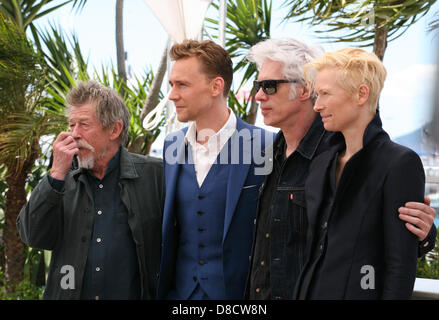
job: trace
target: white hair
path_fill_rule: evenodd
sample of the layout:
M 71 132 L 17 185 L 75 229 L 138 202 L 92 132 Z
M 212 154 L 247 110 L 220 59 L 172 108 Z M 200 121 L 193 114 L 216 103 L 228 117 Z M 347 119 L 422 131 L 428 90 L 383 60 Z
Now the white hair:
M 283 75 L 289 80 L 297 80 L 301 83 L 305 84 L 304 70 L 304 65 L 312 61 L 324 53 L 322 46 L 309 46 L 304 43 L 292 38 L 285 39 L 268 39 L 258 43 L 251 48 L 246 58 L 251 62 L 255 63 L 259 71 L 266 58 L 283 64 Z M 294 99 L 296 95 L 296 83 L 291 83 L 290 99 Z

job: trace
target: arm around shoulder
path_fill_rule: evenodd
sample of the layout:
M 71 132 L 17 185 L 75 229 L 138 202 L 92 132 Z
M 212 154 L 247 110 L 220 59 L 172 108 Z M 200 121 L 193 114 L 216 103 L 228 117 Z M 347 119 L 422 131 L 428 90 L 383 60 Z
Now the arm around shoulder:
M 383 211 L 385 264 L 386 268 L 384 278 L 383 299 L 410 299 L 416 275 L 418 248 L 418 240 L 416 236 L 407 230 L 403 221 L 398 218 L 398 208 L 409 201 L 415 201 L 420 202 L 424 200 L 425 176 L 421 160 L 417 154 L 410 150 L 404 149 L 395 153 L 384 183 L 383 190 Z

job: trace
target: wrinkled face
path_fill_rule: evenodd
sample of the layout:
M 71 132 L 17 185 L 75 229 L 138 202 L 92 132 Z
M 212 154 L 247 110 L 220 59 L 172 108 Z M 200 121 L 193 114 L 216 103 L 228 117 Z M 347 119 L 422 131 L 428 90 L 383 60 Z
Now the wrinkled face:
M 314 110 L 320 113 L 325 129 L 329 131 L 343 131 L 354 127 L 359 115 L 360 109 L 355 102 L 354 97 L 337 83 L 336 78 L 336 70 L 332 68 L 326 68 L 318 71 L 315 81 L 315 92 L 317 95 L 317 99 L 314 106 Z
M 261 87 L 255 97 L 260 104 L 261 113 L 264 118 L 264 124 L 279 128 L 283 128 L 294 122 L 297 113 L 300 112 L 300 102 L 296 99 L 290 99 L 290 91 L 291 83 L 278 83 L 276 93 L 269 95 L 265 93 Z M 282 75 L 283 65 L 281 62 L 273 61 L 269 59 L 266 59 L 259 70 L 258 81 L 267 80 L 276 80 L 287 79 Z
M 110 137 L 110 129 L 104 129 L 98 120 L 95 106 L 87 103 L 79 107 L 72 106 L 70 110 L 69 123 L 70 130 L 79 147 L 78 161 L 80 166 L 91 170 L 96 162 L 104 157 L 111 142 Z
M 200 63 L 197 57 L 190 57 L 177 60 L 174 65 L 170 73 L 169 82 L 172 88 L 169 99 L 173 101 L 175 105 L 178 119 L 180 122 L 195 121 L 204 114 L 209 111 L 212 106 L 213 102 L 211 83 L 206 74 L 202 72 Z

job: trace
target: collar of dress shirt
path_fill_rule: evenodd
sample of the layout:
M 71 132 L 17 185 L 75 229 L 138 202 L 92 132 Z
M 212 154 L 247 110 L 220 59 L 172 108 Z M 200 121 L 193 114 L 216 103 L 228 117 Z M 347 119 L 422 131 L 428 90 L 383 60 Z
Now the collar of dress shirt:
M 221 129 L 216 133 L 210 137 L 207 144 L 207 148 L 211 149 L 211 147 L 216 146 L 219 152 L 222 147 L 232 135 L 236 129 L 237 121 L 236 116 L 230 108 L 228 108 L 229 112 L 229 118 Z M 197 144 L 196 135 L 197 135 L 196 130 L 196 123 L 192 122 L 185 136 L 185 142 L 190 144 L 194 148 L 202 144 Z

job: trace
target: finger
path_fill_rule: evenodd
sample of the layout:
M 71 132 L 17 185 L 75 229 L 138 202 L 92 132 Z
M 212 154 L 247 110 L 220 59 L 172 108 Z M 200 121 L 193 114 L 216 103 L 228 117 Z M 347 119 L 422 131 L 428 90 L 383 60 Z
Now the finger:
M 429 206 L 423 203 L 415 202 L 408 202 L 405 204 L 405 208 L 414 209 L 418 210 L 429 215 L 435 216 L 436 214 L 435 210 Z
M 61 132 L 56 139 L 55 142 L 59 142 L 63 141 L 69 137 L 72 137 L 72 133 L 70 132 Z
M 427 224 L 422 220 L 418 218 L 412 216 L 401 214 L 400 213 L 399 218 L 402 220 L 411 224 L 424 231 L 429 231 L 429 228 Z
M 405 225 L 408 230 L 417 236 L 419 241 L 423 241 L 426 237 L 427 234 L 420 229 L 419 229 L 415 227 L 409 223 L 406 223 Z
M 78 144 L 76 140 L 72 137 L 70 138 L 72 139 L 65 139 L 66 143 L 65 141 L 64 147 L 65 147 L 69 150 L 74 148 L 78 148 Z
M 424 203 L 428 206 L 430 206 L 431 202 L 430 198 L 428 197 L 424 197 Z
M 402 207 L 398 209 L 398 213 L 410 216 L 415 217 L 425 222 L 431 226 L 432 222 L 433 223 L 435 216 L 435 211 L 432 215 L 430 212 L 426 212 L 414 209 L 410 209 L 403 207 Z

